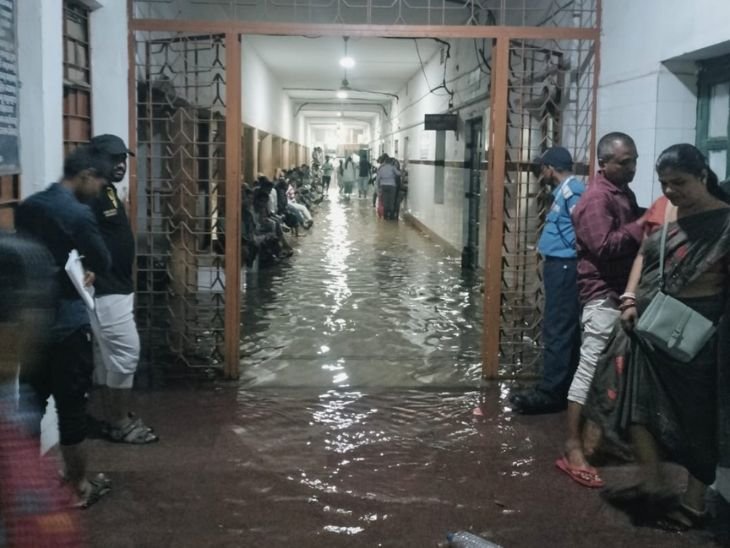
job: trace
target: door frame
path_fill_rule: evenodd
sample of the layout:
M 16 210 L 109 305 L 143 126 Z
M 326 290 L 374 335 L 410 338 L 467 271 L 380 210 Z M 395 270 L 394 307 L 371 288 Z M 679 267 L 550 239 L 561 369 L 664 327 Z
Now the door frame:
M 508 120 L 509 66 L 510 41 L 515 40 L 588 40 L 594 42 L 595 58 L 593 81 L 590 145 L 590 173 L 594 172 L 595 160 L 597 98 L 600 67 L 600 37 L 602 0 L 596 0 L 596 22 L 594 27 L 583 28 L 471 25 L 388 25 L 284 23 L 224 20 L 220 21 L 157 19 L 138 19 L 134 17 L 133 0 L 127 0 L 128 13 L 129 99 L 129 144 L 133 150 L 137 147 L 136 123 L 136 31 L 152 31 L 225 35 L 226 44 L 237 43 L 245 35 L 386 37 L 460 39 L 481 38 L 494 40 L 492 75 L 490 86 L 491 108 L 488 138 L 489 146 L 487 176 L 483 181 L 493 181 L 485 189 L 488 202 L 486 243 L 484 241 L 485 272 L 482 346 L 482 374 L 485 379 L 499 379 L 502 256 L 504 221 L 504 201 Z M 226 117 L 239 123 L 226 123 L 226 202 L 225 321 L 224 330 L 225 358 L 224 375 L 234 380 L 240 376 L 240 317 L 241 301 L 240 280 L 240 185 L 242 128 L 241 71 L 241 47 L 226 47 Z M 130 167 L 130 216 L 135 228 L 136 219 L 137 173 L 136 162 L 132 160 Z

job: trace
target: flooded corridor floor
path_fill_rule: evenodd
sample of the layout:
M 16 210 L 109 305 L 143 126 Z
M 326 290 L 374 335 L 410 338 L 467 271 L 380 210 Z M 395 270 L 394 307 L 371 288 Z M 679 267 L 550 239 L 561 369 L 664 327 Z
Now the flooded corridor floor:
M 458 261 L 407 226 L 376 221 L 369 202 L 355 200 L 345 205 L 335 198 L 319 210 L 313 232 L 300 240 L 297 253 L 288 266 L 247 276 L 242 344 L 245 357 L 240 384 L 185 380 L 137 393 L 137 410 L 158 432 L 163 442 L 142 448 L 92 441 L 92 468 L 107 472 L 116 484 L 112 494 L 84 515 L 95 547 L 170 547 L 225 546 L 254 547 L 437 546 L 449 531 L 469 529 L 506 547 L 625 546 L 680 546 L 713 545 L 707 534 L 673 535 L 632 527 L 623 516 L 604 506 L 596 493 L 573 485 L 552 467 L 561 445 L 564 416 L 516 417 L 504 408 L 507 386 L 479 387 L 480 292 L 460 275 Z M 626 468 L 605 470 L 607 479 L 627 474 Z M 481 418 L 472 413 L 476 406 L 483 408 Z

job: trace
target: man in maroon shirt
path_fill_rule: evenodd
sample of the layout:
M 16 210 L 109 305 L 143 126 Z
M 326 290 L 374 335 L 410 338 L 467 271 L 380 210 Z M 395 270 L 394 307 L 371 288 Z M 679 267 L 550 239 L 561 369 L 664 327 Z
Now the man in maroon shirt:
M 619 313 L 619 296 L 624 292 L 632 265 L 642 240 L 644 220 L 633 193 L 628 187 L 636 172 L 637 151 L 633 139 L 628 135 L 616 132 L 607 134 L 599 141 L 597 153 L 600 170 L 587 189 L 572 215 L 576 236 L 578 260 L 578 282 L 580 298 L 583 309 L 582 318 L 583 336 L 579 364 L 568 395 L 568 424 L 569 436 L 563 457 L 556 462 L 557 466 L 577 482 L 590 487 L 601 487 L 603 483 L 596 470 L 586 461 L 584 440 L 591 436 L 588 428 L 584 435 L 581 415 L 595 371 L 598 358 L 604 350 Z

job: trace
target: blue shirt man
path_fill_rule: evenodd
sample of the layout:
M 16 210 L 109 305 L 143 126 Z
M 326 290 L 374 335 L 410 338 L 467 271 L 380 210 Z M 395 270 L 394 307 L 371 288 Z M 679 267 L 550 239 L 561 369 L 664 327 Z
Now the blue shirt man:
M 577 258 L 576 238 L 571 216 L 574 209 L 585 189 L 585 185 L 572 174 L 561 182 L 553 191 L 554 200 L 546 216 L 544 228 L 538 244 L 538 250 L 543 257 L 570 258 Z
M 578 362 L 581 338 L 580 325 L 580 309 L 577 279 L 577 264 L 576 241 L 571 214 L 585 189 L 585 185 L 573 175 L 573 161 L 569 151 L 561 147 L 552 147 L 546 151 L 538 161 L 541 179 L 555 187 L 553 193 L 554 200 L 547 214 L 544 229 L 538 244 L 538 250 L 544 259 L 543 278 L 545 293 L 543 324 L 543 378 L 533 390 L 512 395 L 510 399 L 516 411 L 526 414 L 539 414 L 559 411 L 567 407 L 567 393 Z

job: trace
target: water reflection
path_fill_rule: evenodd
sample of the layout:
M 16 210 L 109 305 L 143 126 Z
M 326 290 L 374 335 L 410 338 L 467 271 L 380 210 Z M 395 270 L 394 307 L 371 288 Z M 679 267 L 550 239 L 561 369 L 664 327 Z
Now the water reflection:
M 248 283 L 243 317 L 242 368 L 245 386 L 373 387 L 476 386 L 480 376 L 481 298 L 477 284 L 462 277 L 458 257 L 447 257 L 430 242 L 407 227 L 377 221 L 367 201 L 354 201 L 345 205 L 334 200 L 319 213 L 317 224 L 312 233 L 303 238 L 296 257 L 289 266 L 259 273 Z
M 317 531 L 331 536 L 356 537 L 383 526 L 397 507 L 416 504 L 440 508 L 453 507 L 456 502 L 450 482 L 463 487 L 474 473 L 446 474 L 443 463 L 451 457 L 464 454 L 465 445 L 480 446 L 483 437 L 472 411 L 479 403 L 481 316 L 481 296 L 475 283 L 462 277 L 457 257 L 450 258 L 408 227 L 377 221 L 368 200 L 341 204 L 335 199 L 321 211 L 314 231 L 301 241 L 298 253 L 290 266 L 258 274 L 258 280 L 248 285 L 245 302 L 242 348 L 245 355 L 237 421 L 247 426 L 234 430 L 238 442 L 255 449 L 256 457 L 240 464 L 252 473 L 285 477 L 288 485 L 285 500 L 316 507 L 323 516 Z M 506 445 L 514 448 L 513 432 L 500 422 Z M 513 469 L 529 471 L 531 463 L 525 456 Z M 477 467 L 481 458 L 477 450 L 468 452 Z

